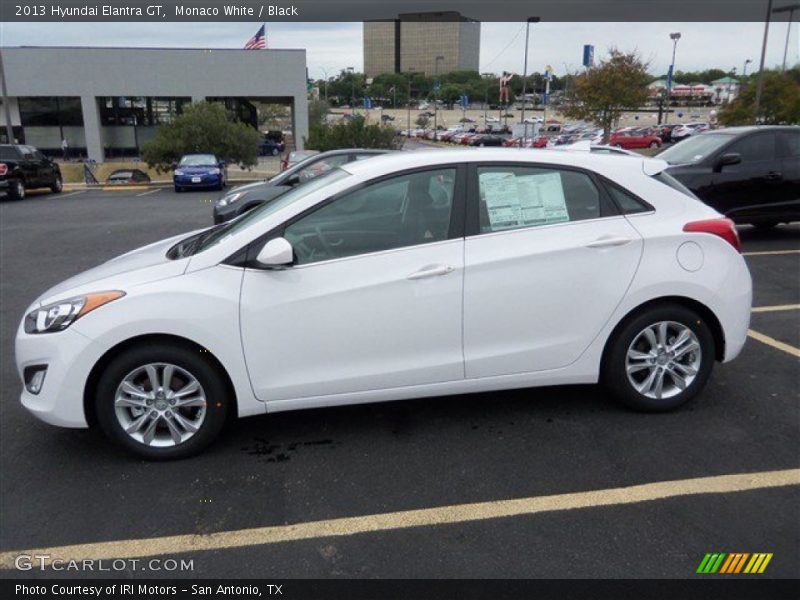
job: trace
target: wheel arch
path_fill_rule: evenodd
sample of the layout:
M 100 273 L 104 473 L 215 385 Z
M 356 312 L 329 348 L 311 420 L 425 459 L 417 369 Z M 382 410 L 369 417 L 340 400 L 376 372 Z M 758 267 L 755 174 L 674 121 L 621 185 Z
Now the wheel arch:
M 713 336 L 715 348 L 715 358 L 718 362 L 723 360 L 725 353 L 725 342 L 724 331 L 719 320 L 712 310 L 699 301 L 683 296 L 664 296 L 649 300 L 633 308 L 622 318 L 618 322 L 606 340 L 603 350 L 601 362 L 601 371 L 602 371 L 612 343 L 622 328 L 631 320 L 646 311 L 660 305 L 677 304 L 698 313 L 707 323 Z
M 225 368 L 212 352 L 203 346 L 187 338 L 171 334 L 144 334 L 127 339 L 117 344 L 104 353 L 91 369 L 84 386 L 83 397 L 83 407 L 86 420 L 90 427 L 94 427 L 97 423 L 94 398 L 98 383 L 101 375 L 106 366 L 121 352 L 140 345 L 150 345 L 162 343 L 177 345 L 187 349 L 203 353 L 212 363 L 221 376 L 233 402 L 233 409 L 228 412 L 228 419 L 235 418 L 238 414 L 238 403 L 235 388 L 229 374 Z

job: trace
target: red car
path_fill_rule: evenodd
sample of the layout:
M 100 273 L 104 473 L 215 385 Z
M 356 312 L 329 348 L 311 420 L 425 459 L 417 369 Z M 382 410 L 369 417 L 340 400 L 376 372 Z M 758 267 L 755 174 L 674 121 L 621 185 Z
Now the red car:
M 647 129 L 626 130 L 613 133 L 609 138 L 608 145 L 619 147 L 626 149 L 647 148 L 656 148 L 661 147 L 662 142 L 658 135 Z

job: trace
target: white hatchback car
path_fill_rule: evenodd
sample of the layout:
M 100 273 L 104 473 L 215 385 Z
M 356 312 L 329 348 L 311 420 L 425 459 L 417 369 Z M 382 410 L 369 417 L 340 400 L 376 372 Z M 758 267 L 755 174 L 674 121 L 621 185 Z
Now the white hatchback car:
M 738 355 L 746 339 L 751 305 L 751 281 L 734 226 L 665 173 L 663 161 L 636 157 L 508 149 L 396 153 L 340 167 L 231 222 L 137 249 L 70 279 L 43 294 L 28 310 L 16 337 L 16 362 L 24 384 L 21 403 L 48 423 L 74 428 L 98 424 L 110 437 L 145 458 L 170 458 L 194 454 L 214 439 L 227 417 L 305 408 L 547 385 L 603 382 L 612 395 L 635 410 L 670 410 L 696 396 L 707 382 L 714 361 L 730 361 Z

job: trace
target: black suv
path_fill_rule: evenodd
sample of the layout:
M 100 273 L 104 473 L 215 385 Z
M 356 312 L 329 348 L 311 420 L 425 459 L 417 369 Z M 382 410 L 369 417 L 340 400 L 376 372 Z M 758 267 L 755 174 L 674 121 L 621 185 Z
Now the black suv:
M 25 199 L 26 189 L 48 187 L 55 193 L 61 192 L 63 187 L 61 174 L 59 166 L 32 146 L 2 144 L 0 148 L 0 192 L 5 193 L 12 199 L 19 200 Z
M 781 223 L 800 221 L 800 126 L 753 126 L 725 128 L 696 135 L 656 155 L 672 165 L 666 171 L 686 186 L 704 202 L 737 223 L 748 223 L 765 229 Z

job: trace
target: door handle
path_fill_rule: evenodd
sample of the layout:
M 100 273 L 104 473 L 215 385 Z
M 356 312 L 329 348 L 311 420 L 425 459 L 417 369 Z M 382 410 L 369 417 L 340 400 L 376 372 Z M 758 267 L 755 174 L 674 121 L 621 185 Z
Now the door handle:
M 773 171 L 769 171 L 766 177 L 767 180 L 778 180 L 782 179 L 782 174 L 781 172 Z
M 602 248 L 620 246 L 630 243 L 632 241 L 630 238 L 622 237 L 613 237 L 609 236 L 599 238 L 587 244 L 586 247 L 591 248 Z
M 445 275 L 455 270 L 454 266 L 446 265 L 435 265 L 431 266 L 425 267 L 407 276 L 407 280 L 416 280 L 431 277 Z

